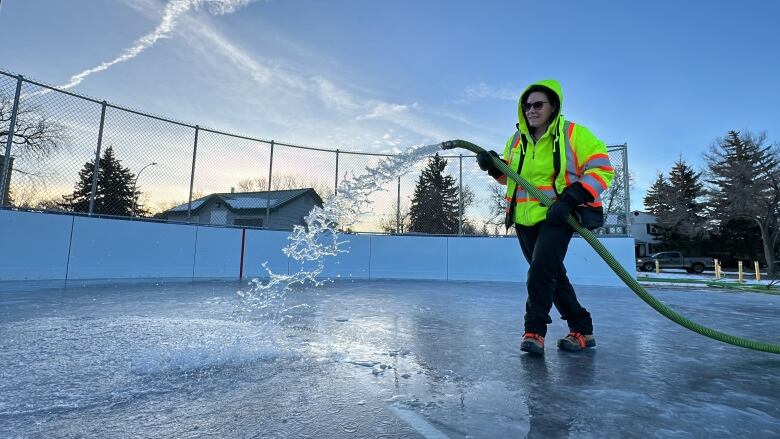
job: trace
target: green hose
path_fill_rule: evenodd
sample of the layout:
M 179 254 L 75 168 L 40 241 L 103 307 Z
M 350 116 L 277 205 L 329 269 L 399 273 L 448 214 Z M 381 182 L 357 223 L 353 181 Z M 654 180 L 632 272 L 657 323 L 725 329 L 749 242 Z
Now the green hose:
M 569 215 L 567 223 L 587 241 L 626 285 L 655 310 L 676 323 L 700 334 L 713 339 L 740 347 L 761 351 L 780 354 L 780 345 L 755 341 L 731 335 L 708 328 L 690 320 L 674 311 L 647 292 L 641 284 L 623 268 L 620 264 L 601 243 L 592 232 L 586 229 L 579 224 L 573 215 Z M 492 161 L 496 167 L 548 207 L 552 204 L 552 200 L 524 179 L 499 158 L 493 156 Z M 461 140 L 454 140 L 441 143 L 443 149 L 463 148 L 477 154 L 484 150 L 480 147 L 469 142 Z

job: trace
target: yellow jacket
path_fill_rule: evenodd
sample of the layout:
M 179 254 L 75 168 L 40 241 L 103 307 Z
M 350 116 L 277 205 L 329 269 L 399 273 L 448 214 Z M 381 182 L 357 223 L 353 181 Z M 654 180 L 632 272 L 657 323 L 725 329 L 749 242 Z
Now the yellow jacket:
M 601 206 L 601 193 L 611 185 L 614 173 L 604 142 L 595 137 L 586 127 L 565 120 L 562 113 L 563 99 L 560 84 L 554 80 L 544 80 L 531 85 L 521 95 L 518 106 L 519 130 L 508 139 L 504 150 L 503 158 L 513 170 L 517 171 L 524 156 L 520 175 L 537 188 L 552 198 L 556 198 L 564 188 L 578 181 L 595 199 L 587 205 Z M 537 85 L 545 87 L 557 94 L 560 103 L 558 112 L 552 116 L 553 120 L 544 134 L 535 141 L 529 130 L 522 106 L 530 88 Z M 514 197 L 514 222 L 526 226 L 535 225 L 546 218 L 547 208 L 511 180 L 507 181 L 504 176 L 498 180 L 507 185 L 506 199 L 508 212 Z M 554 183 L 554 148 L 561 148 L 560 159 L 560 171 Z

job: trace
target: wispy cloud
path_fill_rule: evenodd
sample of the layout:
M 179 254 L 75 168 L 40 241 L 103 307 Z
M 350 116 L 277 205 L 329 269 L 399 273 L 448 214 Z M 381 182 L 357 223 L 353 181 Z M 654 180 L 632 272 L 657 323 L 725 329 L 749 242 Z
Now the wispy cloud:
M 318 87 L 317 92 L 322 101 L 331 108 L 345 112 L 350 112 L 361 108 L 361 105 L 356 101 L 354 96 L 338 87 L 330 81 L 324 78 L 318 77 L 310 78 L 314 84 Z
M 383 102 L 379 102 L 371 108 L 369 113 L 357 117 L 357 120 L 372 119 L 392 119 L 408 113 L 410 109 L 410 106 L 401 104 L 394 104 Z M 419 108 L 416 103 L 411 106 L 413 108 Z
M 211 26 L 205 19 L 189 17 L 198 24 L 186 27 L 190 38 L 194 35 L 212 45 L 215 50 L 205 51 L 213 56 L 225 57 L 231 65 L 222 67 L 228 70 L 237 68 L 257 85 L 261 86 L 266 93 L 296 95 L 306 101 L 300 104 L 308 108 L 298 108 L 297 114 L 290 114 L 291 124 L 296 124 L 292 119 L 304 112 L 316 114 L 320 117 L 325 116 L 312 105 L 315 100 L 324 104 L 325 108 L 332 113 L 327 116 L 333 118 L 335 113 L 340 114 L 345 125 L 354 122 L 377 121 L 388 122 L 416 133 L 419 139 L 442 140 L 447 132 L 419 115 L 420 107 L 417 103 L 406 104 L 389 102 L 373 98 L 367 98 L 339 86 L 334 78 L 327 78 L 320 74 L 310 75 L 302 71 L 249 52 Z M 353 132 L 352 138 L 357 139 Z
M 151 47 L 161 39 L 168 37 L 175 28 L 181 15 L 191 10 L 205 9 L 215 15 L 221 15 L 231 13 L 255 0 L 171 0 L 167 3 L 160 22 L 154 30 L 138 39 L 133 46 L 126 49 L 117 57 L 112 60 L 104 62 L 95 67 L 83 71 L 71 77 L 69 83 L 59 86 L 63 89 L 70 89 L 81 83 L 85 79 L 92 74 L 107 70 L 114 65 L 133 59 L 145 50 Z
M 481 99 L 517 100 L 519 96 L 519 90 L 516 88 L 508 86 L 493 86 L 482 82 L 478 84 L 466 87 L 462 92 L 460 98 L 455 102 L 462 103 L 466 103 Z
M 191 13 L 202 9 L 216 16 L 233 12 L 257 0 L 170 0 L 163 6 L 153 0 L 122 0 L 126 4 L 159 23 L 153 31 L 139 39 L 116 58 L 73 76 L 63 88 L 72 88 L 92 74 L 106 70 L 117 64 L 134 58 L 164 38 L 179 37 L 190 47 L 199 51 L 200 60 L 209 64 L 236 95 L 229 99 L 242 101 L 245 111 L 219 123 L 234 124 L 233 130 L 261 130 L 259 134 L 274 132 L 276 136 L 295 136 L 287 140 L 307 141 L 355 147 L 396 148 L 402 144 L 444 140 L 448 131 L 435 120 L 441 118 L 428 111 L 424 111 L 418 103 L 392 102 L 376 98 L 382 91 L 364 90 L 346 78 L 330 75 L 318 68 L 313 75 L 311 66 L 329 63 L 276 32 L 269 36 L 275 43 L 298 48 L 294 52 L 304 58 L 268 58 L 257 52 L 261 47 L 249 49 L 222 33 L 207 15 Z

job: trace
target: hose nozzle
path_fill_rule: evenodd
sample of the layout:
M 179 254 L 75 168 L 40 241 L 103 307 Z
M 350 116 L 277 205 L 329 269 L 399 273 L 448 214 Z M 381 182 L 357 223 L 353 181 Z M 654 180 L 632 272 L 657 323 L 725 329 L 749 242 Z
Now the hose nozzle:
M 447 150 L 451 149 L 460 148 L 466 149 L 475 153 L 481 150 L 481 148 L 474 144 L 470 142 L 463 140 L 457 139 L 455 140 L 451 140 L 443 142 L 441 144 L 442 149 Z
M 458 142 L 458 140 L 449 140 L 451 141 L 446 141 L 441 143 L 441 145 L 442 149 L 447 150 L 456 148 L 455 142 Z

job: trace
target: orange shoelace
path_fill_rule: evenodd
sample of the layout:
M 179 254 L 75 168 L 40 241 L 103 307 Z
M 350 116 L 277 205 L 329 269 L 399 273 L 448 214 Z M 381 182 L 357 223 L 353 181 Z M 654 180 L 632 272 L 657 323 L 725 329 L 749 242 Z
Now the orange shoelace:
M 586 340 L 584 335 L 580 333 L 576 332 L 570 332 L 567 336 L 568 339 L 570 337 L 576 340 L 579 344 L 581 348 L 585 348 L 586 346 Z

